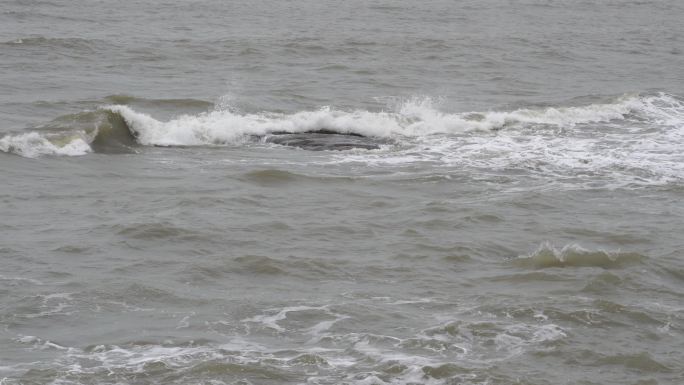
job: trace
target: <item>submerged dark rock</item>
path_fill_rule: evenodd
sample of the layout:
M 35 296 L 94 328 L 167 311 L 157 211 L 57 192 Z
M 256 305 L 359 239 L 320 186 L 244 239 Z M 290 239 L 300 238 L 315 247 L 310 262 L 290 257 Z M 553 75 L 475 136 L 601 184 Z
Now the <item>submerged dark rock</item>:
M 387 142 L 377 138 L 366 137 L 356 133 L 344 134 L 329 130 L 322 129 L 303 133 L 291 133 L 277 132 L 267 136 L 263 139 L 267 143 L 271 143 L 314 151 L 335 150 L 339 151 L 359 148 L 368 150 L 379 149 L 381 144 L 386 144 Z

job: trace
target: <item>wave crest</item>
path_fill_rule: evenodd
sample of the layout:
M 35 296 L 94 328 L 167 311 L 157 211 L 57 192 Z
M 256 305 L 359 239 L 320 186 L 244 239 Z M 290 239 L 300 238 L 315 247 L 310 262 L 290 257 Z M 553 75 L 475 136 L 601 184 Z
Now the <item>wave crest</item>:
M 454 134 L 476 130 L 497 130 L 506 127 L 526 124 L 564 126 L 623 119 L 629 114 L 643 109 L 647 99 L 636 97 L 626 97 L 613 104 L 594 104 L 582 107 L 566 107 L 539 109 L 523 109 L 507 112 L 444 113 L 436 109 L 429 98 L 413 99 L 404 103 L 394 112 L 372 112 L 364 110 L 342 111 L 327 107 L 312 111 L 302 111 L 290 114 L 264 112 L 255 114 L 239 114 L 226 110 L 217 110 L 196 115 L 184 115 L 166 122 L 159 121 L 144 113 L 138 112 L 127 106 L 121 105 L 107 105 L 104 109 L 120 114 L 136 137 L 139 143 L 145 145 L 172 146 L 236 144 L 247 136 L 262 136 L 275 133 L 301 133 L 325 130 L 340 134 L 351 134 L 369 137 L 390 138 L 399 136 L 416 137 L 439 134 Z
M 630 131 L 633 123 L 648 122 L 668 128 L 659 133 L 668 138 L 668 143 L 681 140 L 684 117 L 684 105 L 678 98 L 665 94 L 649 96 L 625 96 L 612 103 L 597 104 L 575 107 L 552 107 L 541 109 L 523 109 L 504 111 L 449 113 L 438 110 L 429 98 L 415 98 L 401 104 L 392 111 L 340 110 L 329 107 L 292 113 L 263 112 L 242 114 L 217 107 L 213 111 L 178 116 L 165 122 L 123 104 L 103 106 L 97 110 L 55 119 L 60 125 L 69 120 L 73 124 L 58 135 L 53 132 L 36 131 L 26 134 L 6 135 L 0 139 L 0 151 L 9 152 L 29 157 L 44 155 L 82 155 L 89 152 L 110 152 L 129 151 L 133 145 L 162 146 L 240 145 L 252 141 L 271 143 L 287 142 L 287 140 L 268 140 L 275 135 L 322 133 L 381 139 L 376 144 L 347 139 L 350 148 L 376 149 L 396 141 L 413 146 L 431 138 L 437 138 L 438 142 L 431 143 L 438 147 L 443 146 L 442 137 L 476 131 L 516 130 L 536 127 L 569 128 L 590 123 L 605 123 L 619 121 L 621 129 Z M 538 144 L 541 133 L 534 131 L 529 142 L 533 145 Z M 109 97 L 113 102 L 127 102 L 125 97 Z M 580 135 L 580 144 L 589 140 Z M 182 106 L 188 102 L 181 100 Z
M 53 137 L 52 139 L 48 136 L 34 132 L 28 133 L 13 135 L 6 135 L 0 139 L 0 151 L 16 154 L 28 158 L 34 158 L 43 155 L 58 155 L 73 156 L 84 155 L 92 151 L 88 139 L 78 134 L 73 135 L 69 138 L 61 138 Z
M 543 243 L 536 251 L 529 255 L 519 257 L 513 260 L 514 264 L 522 267 L 538 269 L 558 267 L 599 267 L 607 269 L 624 267 L 628 265 L 637 264 L 642 262 L 647 258 L 641 254 L 617 251 L 613 252 L 609 251 L 598 250 L 594 251 L 585 249 L 575 244 L 571 244 L 558 249 L 547 243 Z
M 34 131 L 22 133 L 10 133 L 0 137 L 0 151 L 14 154 L 29 158 L 35 158 L 41 156 L 81 156 L 92 152 L 105 153 L 114 153 L 131 152 L 136 143 L 128 127 L 120 115 L 107 111 L 88 111 L 79 113 L 61 116 Z

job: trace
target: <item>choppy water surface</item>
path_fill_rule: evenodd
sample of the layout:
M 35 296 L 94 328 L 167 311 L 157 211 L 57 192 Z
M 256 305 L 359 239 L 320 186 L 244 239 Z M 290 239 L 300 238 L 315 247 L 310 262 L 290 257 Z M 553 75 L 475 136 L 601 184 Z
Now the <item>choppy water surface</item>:
M 252 2 L 192 1 L 117 2 L 7 0 L 0 11 L 0 384 L 681 384 L 684 377 L 684 115 L 684 7 L 679 1 L 444 1 Z

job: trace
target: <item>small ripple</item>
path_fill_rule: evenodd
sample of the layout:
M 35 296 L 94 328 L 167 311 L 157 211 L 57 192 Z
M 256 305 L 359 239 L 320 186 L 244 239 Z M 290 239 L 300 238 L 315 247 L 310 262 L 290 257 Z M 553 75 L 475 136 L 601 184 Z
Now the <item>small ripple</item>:
M 126 238 L 140 240 L 159 240 L 164 239 L 182 241 L 211 241 L 211 236 L 186 228 L 177 226 L 169 222 L 156 222 L 154 223 L 137 223 L 125 225 L 116 225 L 114 228 L 117 234 Z

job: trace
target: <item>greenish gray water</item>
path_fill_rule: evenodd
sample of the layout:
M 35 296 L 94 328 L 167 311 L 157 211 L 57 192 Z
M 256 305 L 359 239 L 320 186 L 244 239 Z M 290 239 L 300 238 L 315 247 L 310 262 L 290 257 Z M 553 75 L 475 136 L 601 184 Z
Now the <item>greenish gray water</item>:
M 677 1 L 506 1 L 280 2 L 162 1 L 121 3 L 11 0 L 2 3 L 0 22 L 0 384 L 680 384 L 684 375 L 684 73 L 681 69 L 684 7 Z

